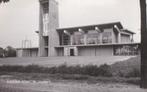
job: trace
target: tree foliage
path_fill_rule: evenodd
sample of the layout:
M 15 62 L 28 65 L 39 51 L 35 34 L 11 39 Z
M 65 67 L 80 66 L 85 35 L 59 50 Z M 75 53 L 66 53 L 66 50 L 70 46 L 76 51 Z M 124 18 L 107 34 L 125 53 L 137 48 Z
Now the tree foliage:
M 0 3 L 4 2 L 3 3 L 9 2 L 9 0 L 0 0 Z
M 0 58 L 5 57 L 16 57 L 16 51 L 13 47 L 9 46 L 8 46 L 4 49 L 0 47 Z
M 0 47 L 0 58 L 3 57 L 4 57 L 4 49 Z
M 5 57 L 16 57 L 16 51 L 13 47 L 9 46 L 8 45 L 5 49 Z

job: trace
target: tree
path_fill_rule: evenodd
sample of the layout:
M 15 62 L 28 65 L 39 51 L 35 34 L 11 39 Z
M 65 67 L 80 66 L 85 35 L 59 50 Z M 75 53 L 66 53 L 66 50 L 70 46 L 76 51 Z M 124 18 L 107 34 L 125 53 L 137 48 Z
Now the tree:
M 146 22 L 146 0 L 140 0 L 140 4 L 141 16 L 141 80 L 140 84 L 141 82 L 140 87 L 143 88 L 147 88 L 147 48 L 146 50 L 147 44 L 147 37 Z
M 9 0 L 0 0 L 0 3 L 4 2 L 3 3 L 9 2 Z
M 4 57 L 4 49 L 0 47 L 0 58 Z
M 13 47 L 9 46 L 8 45 L 5 49 L 5 56 L 8 57 L 16 57 L 16 51 Z

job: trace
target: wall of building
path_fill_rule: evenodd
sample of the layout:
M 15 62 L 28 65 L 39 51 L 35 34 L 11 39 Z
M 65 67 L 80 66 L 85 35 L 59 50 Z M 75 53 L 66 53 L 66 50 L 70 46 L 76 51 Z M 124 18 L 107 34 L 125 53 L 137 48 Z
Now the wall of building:
M 57 52 L 55 48 L 55 46 L 59 46 L 59 36 L 56 30 L 59 26 L 58 11 L 58 3 L 54 0 L 49 0 L 49 29 L 48 33 L 49 37 L 48 50 L 48 56 L 57 56 L 58 53 Z
M 54 49 L 55 46 L 59 46 L 59 38 L 58 34 L 56 30 L 59 26 L 58 17 L 58 3 L 54 0 L 49 0 L 43 1 L 45 0 L 40 0 L 40 13 L 39 28 L 39 54 L 38 52 L 39 56 L 57 56 L 58 52 L 57 54 L 55 47 Z M 46 39 L 45 41 L 44 37 L 48 37 L 48 46 L 46 46 Z M 47 6 L 47 11 L 45 12 L 46 9 L 44 9 L 45 5 L 47 5 L 46 8 Z M 47 48 L 49 49 L 46 49 Z
M 99 46 L 97 47 L 79 47 L 78 50 L 78 55 L 81 56 L 112 56 L 113 54 L 113 47 L 111 46 Z
M 38 49 L 21 49 L 17 50 L 17 57 L 37 57 L 38 55 Z
M 76 46 L 65 46 L 64 49 L 64 56 L 70 56 L 71 53 L 70 52 L 71 49 L 73 49 L 74 53 L 73 57 L 74 56 L 78 56 L 78 50 Z
M 45 53 L 45 46 L 44 35 L 43 37 L 44 33 L 44 20 L 43 22 L 44 18 L 43 20 L 44 16 L 43 18 L 44 14 L 43 4 L 43 0 L 40 0 L 40 5 L 39 18 L 39 51 L 38 56 L 47 56 Z
M 16 50 L 16 53 L 17 57 L 22 57 L 22 54 L 23 50 L 19 49 L 21 50 Z
M 56 49 L 58 54 L 56 55 L 59 56 L 64 56 L 64 48 L 58 48 Z

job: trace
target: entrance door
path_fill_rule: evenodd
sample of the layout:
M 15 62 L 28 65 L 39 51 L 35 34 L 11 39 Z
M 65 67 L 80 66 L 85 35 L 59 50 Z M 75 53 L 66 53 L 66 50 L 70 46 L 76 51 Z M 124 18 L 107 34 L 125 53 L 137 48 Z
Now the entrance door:
M 75 56 L 74 51 L 74 49 L 70 49 L 70 56 Z

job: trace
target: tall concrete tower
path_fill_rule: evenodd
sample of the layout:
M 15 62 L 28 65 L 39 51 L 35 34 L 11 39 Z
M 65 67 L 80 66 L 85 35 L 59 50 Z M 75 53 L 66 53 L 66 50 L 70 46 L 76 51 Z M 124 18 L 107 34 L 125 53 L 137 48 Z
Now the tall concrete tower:
M 57 55 L 56 51 L 55 46 L 58 46 L 59 45 L 59 41 L 58 34 L 56 30 L 59 26 L 58 19 L 58 3 L 54 0 L 39 0 L 40 5 L 40 9 L 39 24 L 39 54 L 38 52 L 39 56 L 45 57 L 46 56 L 55 56 Z

